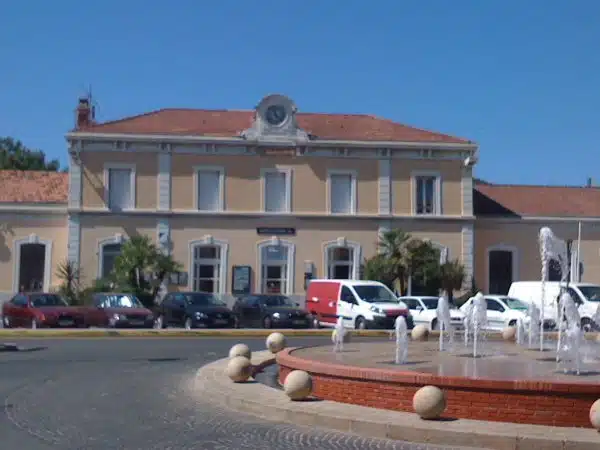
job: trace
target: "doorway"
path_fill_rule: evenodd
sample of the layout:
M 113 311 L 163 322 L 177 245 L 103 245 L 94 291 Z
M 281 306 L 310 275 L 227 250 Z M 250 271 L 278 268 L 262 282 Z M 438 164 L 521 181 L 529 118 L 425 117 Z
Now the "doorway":
M 513 281 L 514 267 L 515 262 L 514 257 L 514 252 L 510 250 L 491 250 L 488 254 L 488 276 L 489 284 L 488 288 L 489 294 L 507 295 Z
M 42 243 L 25 243 L 20 245 L 18 268 L 18 285 L 17 287 L 20 292 L 40 292 L 44 290 L 45 283 L 46 253 L 46 245 Z

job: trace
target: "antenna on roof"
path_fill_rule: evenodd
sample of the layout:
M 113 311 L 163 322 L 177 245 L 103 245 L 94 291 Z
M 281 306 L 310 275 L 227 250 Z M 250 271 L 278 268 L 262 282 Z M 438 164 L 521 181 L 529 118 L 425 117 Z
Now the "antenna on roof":
M 87 97 L 91 110 L 91 119 L 92 121 L 95 119 L 96 105 L 98 105 L 94 102 L 92 92 L 92 86 L 91 83 L 88 87 L 87 92 Z

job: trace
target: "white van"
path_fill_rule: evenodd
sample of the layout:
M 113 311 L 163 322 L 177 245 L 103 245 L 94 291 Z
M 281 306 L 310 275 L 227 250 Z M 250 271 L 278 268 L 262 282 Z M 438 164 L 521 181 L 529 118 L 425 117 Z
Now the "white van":
M 600 324 L 595 324 L 596 313 L 600 304 L 600 285 L 585 283 L 569 283 L 567 290 L 578 306 L 579 313 L 581 317 L 581 324 L 585 331 L 590 331 Z M 520 281 L 512 283 L 508 293 L 508 297 L 516 298 L 526 303 L 532 303 L 541 309 L 541 281 Z M 544 309 L 544 321 L 550 325 L 557 323 L 558 311 L 558 300 L 563 283 L 559 282 L 545 282 Z

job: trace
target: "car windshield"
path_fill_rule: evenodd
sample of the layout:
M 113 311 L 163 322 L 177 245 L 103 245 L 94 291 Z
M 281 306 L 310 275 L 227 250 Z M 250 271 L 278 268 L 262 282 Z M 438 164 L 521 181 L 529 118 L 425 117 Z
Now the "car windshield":
M 261 301 L 265 306 L 270 307 L 293 307 L 295 306 L 289 297 L 283 296 L 265 296 L 261 297 Z
M 61 296 L 52 294 L 46 294 L 40 295 L 32 296 L 32 303 L 33 307 L 45 307 L 64 306 L 68 306 L 68 304 Z
M 579 289 L 586 299 L 591 302 L 600 302 L 600 286 L 579 286 Z
M 428 310 L 436 310 L 439 302 L 439 298 L 426 298 L 422 299 L 422 301 L 425 306 Z M 449 309 L 453 310 L 457 309 L 456 305 L 452 304 L 449 304 Z
M 186 302 L 191 305 L 200 306 L 222 306 L 225 304 L 218 299 L 214 295 L 206 293 L 196 293 L 192 294 L 185 294 Z
M 382 286 L 374 285 L 354 285 L 354 290 L 361 300 L 371 303 L 398 303 L 398 298 L 387 288 Z
M 509 309 L 520 310 L 528 310 L 528 305 L 516 298 L 505 297 L 501 299 L 505 302 Z
M 142 308 L 143 306 L 137 297 L 130 294 L 113 294 L 111 295 L 107 295 L 101 298 L 99 305 L 104 308 Z

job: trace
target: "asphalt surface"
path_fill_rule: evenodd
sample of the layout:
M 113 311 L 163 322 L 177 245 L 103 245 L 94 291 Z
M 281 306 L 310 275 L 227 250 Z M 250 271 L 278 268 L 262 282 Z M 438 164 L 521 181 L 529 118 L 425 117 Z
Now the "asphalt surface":
M 397 449 L 426 450 L 449 449 L 454 447 L 438 447 L 367 438 L 325 430 L 269 422 L 221 408 L 204 401 L 191 391 L 192 380 L 198 368 L 213 360 L 226 357 L 230 347 L 242 339 L 255 351 L 264 350 L 264 339 L 240 338 L 116 338 L 112 339 L 25 339 L 12 341 L 30 351 L 0 352 L 0 398 L 3 410 L 0 419 L 0 449 L 5 450 L 101 450 L 124 449 L 130 450 L 245 449 L 261 450 L 336 449 Z M 293 346 L 324 344 L 330 342 L 328 338 L 292 338 L 288 343 Z

